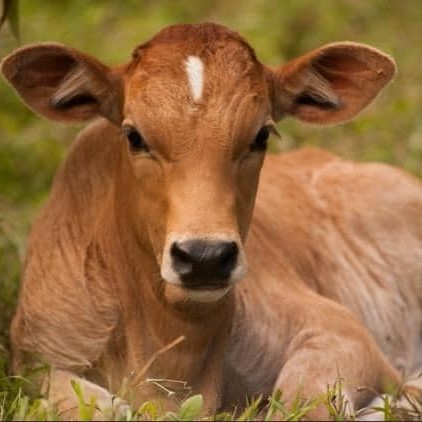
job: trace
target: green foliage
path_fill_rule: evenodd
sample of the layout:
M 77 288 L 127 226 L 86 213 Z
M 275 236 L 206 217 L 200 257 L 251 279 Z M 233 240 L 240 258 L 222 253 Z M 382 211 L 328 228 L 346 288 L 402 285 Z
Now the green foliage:
M 83 391 L 79 383 L 72 380 L 71 383 L 73 389 L 77 397 L 78 406 L 78 410 L 79 420 L 84 421 L 88 421 L 93 420 L 96 408 L 96 398 L 92 396 L 87 404 L 84 398 Z
M 344 415 L 350 413 L 351 404 L 347 400 L 343 392 L 343 380 L 339 378 L 337 382 L 332 388 L 327 387 L 327 393 L 324 399 L 324 403 L 331 417 L 335 421 L 344 421 Z
M 262 402 L 262 396 L 260 396 L 248 404 L 244 411 L 236 418 L 239 421 L 244 421 L 253 420 L 257 418 L 258 418 L 259 414 L 260 407 Z
M 269 421 L 274 420 L 297 421 L 306 419 L 310 411 L 321 405 L 325 406 L 332 419 L 337 421 L 350 420 L 356 420 L 357 416 L 367 415 L 369 411 L 377 411 L 377 418 L 388 421 L 414 421 L 421 420 L 421 409 L 422 403 L 417 404 L 413 398 L 405 397 L 406 402 L 399 405 L 397 396 L 391 396 L 381 397 L 380 404 L 372 408 L 356 414 L 351 413 L 341 387 L 341 379 L 331 388 L 327 388 L 327 393 L 319 397 L 309 400 L 302 400 L 299 395 L 287 408 L 283 400 L 282 393 L 276 392 L 265 401 L 261 396 L 251 401 L 245 410 L 241 414 L 235 411 L 210 415 L 204 414 L 203 399 L 202 395 L 195 395 L 188 398 L 181 403 L 176 411 L 170 411 L 163 409 L 160 403 L 151 401 L 143 403 L 137 412 L 129 411 L 120 416 L 119 420 L 134 421 L 187 421 L 191 420 L 206 421 L 243 421 L 256 420 Z M 0 378 L 0 421 L 13 419 L 18 420 L 62 420 L 56 408 L 50 403 L 41 398 L 31 399 L 22 392 L 23 384 L 30 382 L 23 378 L 6 378 Z M 99 417 L 104 420 L 116 420 L 116 415 L 110 414 L 107 409 L 102 413 L 97 409 L 95 397 L 90 398 L 88 404 L 84 399 L 81 386 L 75 381 L 72 385 L 77 400 L 79 419 L 85 421 L 89 421 Z M 10 390 L 5 392 L 1 390 L 7 385 L 14 387 L 13 395 Z
M 268 0 L 178 0 L 77 0 L 67 1 L 45 0 L 2 0 L 4 20 L 8 19 L 8 25 L 0 26 L 0 58 L 17 47 L 18 25 L 22 44 L 44 41 L 55 41 L 64 43 L 96 56 L 111 65 L 127 61 L 134 46 L 144 41 L 165 25 L 183 22 L 216 21 L 231 27 L 246 37 L 255 48 L 260 59 L 267 64 L 275 66 L 324 43 L 340 40 L 350 40 L 369 43 L 396 57 L 399 73 L 393 84 L 356 121 L 337 127 L 315 128 L 287 120 L 280 124 L 281 143 L 272 145 L 274 150 L 285 150 L 304 145 L 322 146 L 351 159 L 383 161 L 403 167 L 422 176 L 422 125 L 419 113 L 422 108 L 422 69 L 420 65 L 420 23 L 422 19 L 420 0 L 393 1 L 379 0 L 364 1 L 350 0 L 286 0 L 279 2 Z M 41 401 L 31 401 L 21 392 L 22 380 L 6 377 L 9 345 L 8 329 L 16 302 L 19 278 L 29 226 L 46 197 L 54 172 L 65 155 L 72 138 L 78 128 L 64 126 L 41 119 L 23 106 L 9 86 L 0 81 L 0 409 L 0 419 L 21 418 L 43 419 L 40 415 L 45 411 L 44 418 L 49 419 L 54 417 Z M 291 419 L 301 419 L 305 411 L 301 403 L 296 409 L 285 409 L 279 396 L 269 400 L 267 419 L 276 411 Z M 147 415 L 153 421 L 164 415 L 154 403 L 142 406 L 137 415 Z M 341 418 L 344 409 L 327 401 L 333 418 Z M 394 403 L 385 402 L 382 406 L 387 417 L 394 419 Z M 257 415 L 257 405 L 254 401 L 246 412 L 251 417 Z M 200 398 L 196 398 L 184 406 L 194 406 L 199 407 Z M 90 417 L 89 403 L 83 417 Z
M 158 404 L 151 401 L 146 401 L 148 402 L 144 402 L 138 410 L 137 414 L 138 414 L 141 420 L 145 420 L 149 421 L 158 420 L 160 413 L 161 413 Z
M 177 415 L 175 420 L 180 420 L 184 421 L 195 420 L 199 417 L 203 407 L 203 399 L 202 395 L 195 395 L 188 398 L 181 404 Z

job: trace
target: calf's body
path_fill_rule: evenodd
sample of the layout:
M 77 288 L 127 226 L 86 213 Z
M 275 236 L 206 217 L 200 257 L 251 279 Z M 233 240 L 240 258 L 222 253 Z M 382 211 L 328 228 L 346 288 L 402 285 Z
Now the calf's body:
M 70 379 L 80 380 L 87 395 L 98 395 L 103 406 L 112 405 L 110 392 L 116 395 L 125 383 L 131 387 L 126 397 L 135 406 L 147 399 L 167 399 L 164 386 L 182 396 L 188 391 L 203 393 L 208 411 L 244 404 L 246 396 L 270 393 L 278 387 L 289 402 L 299 393 L 306 397 L 321 394 L 340 377 L 344 378 L 346 395 L 353 409 L 365 405 L 373 392 L 403 383 L 400 374 L 413 372 L 421 363 L 422 288 L 420 283 L 422 246 L 422 187 L 419 181 L 400 171 L 381 164 L 354 164 L 314 149 L 267 157 L 262 165 L 266 139 L 275 119 L 288 115 L 319 124 L 345 121 L 366 105 L 395 73 L 392 59 L 369 47 L 350 43 L 329 45 L 273 71 L 260 64 L 249 46 L 238 35 L 214 24 L 170 27 L 136 50 L 130 63 L 112 70 L 80 53 L 55 44 L 27 47 L 5 58 L 1 70 L 31 107 L 52 119 L 75 120 L 103 116 L 81 133 L 55 178 L 50 198 L 34 225 L 30 237 L 19 303 L 12 329 L 15 370 L 23 364 L 24 352 L 32 352 L 51 365 L 48 394 L 67 412 L 73 408 Z M 318 408 L 313 417 L 324 416 L 324 409 Z M 183 389 L 176 381 L 184 381 L 190 390 Z

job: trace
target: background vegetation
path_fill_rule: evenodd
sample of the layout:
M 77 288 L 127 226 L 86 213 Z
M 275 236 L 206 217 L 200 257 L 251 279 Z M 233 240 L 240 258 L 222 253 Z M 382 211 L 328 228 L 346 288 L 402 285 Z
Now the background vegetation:
M 351 159 L 384 161 L 403 167 L 416 174 L 422 175 L 422 121 L 419 116 L 422 109 L 422 68 L 420 64 L 422 49 L 420 24 L 422 20 L 422 3 L 418 0 L 327 0 L 323 1 L 309 0 L 177 0 L 21 0 L 19 6 L 21 44 L 48 41 L 62 42 L 94 55 L 109 64 L 117 64 L 128 59 L 134 46 L 144 41 L 165 25 L 184 22 L 215 21 L 229 26 L 244 35 L 255 48 L 261 61 L 271 65 L 277 65 L 324 43 L 340 40 L 352 40 L 372 44 L 395 57 L 399 68 L 399 73 L 395 81 L 377 101 L 355 121 L 342 126 L 318 129 L 289 121 L 283 122 L 279 128 L 283 138 L 280 149 L 290 149 L 305 145 L 319 145 Z M 8 327 L 15 303 L 29 225 L 45 199 L 55 170 L 65 155 L 74 134 L 80 128 L 65 126 L 43 120 L 26 109 L 7 85 L 0 81 L 0 379 L 5 375 L 8 350 Z M 0 32 L 0 58 L 19 47 L 11 27 L 4 26 Z

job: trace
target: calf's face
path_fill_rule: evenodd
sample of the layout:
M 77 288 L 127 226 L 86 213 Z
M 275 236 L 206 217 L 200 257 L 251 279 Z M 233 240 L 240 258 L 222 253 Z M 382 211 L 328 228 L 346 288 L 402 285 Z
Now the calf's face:
M 251 48 L 241 37 L 225 28 L 214 24 L 172 26 L 163 30 L 151 40 L 136 49 L 129 64 L 113 69 L 108 68 L 91 57 L 57 44 L 43 44 L 22 48 L 2 61 L 2 72 L 30 107 L 52 119 L 69 121 L 84 120 L 97 115 L 103 116 L 121 128 L 122 167 L 120 171 L 127 194 L 124 200 L 130 216 L 128 222 L 141 242 L 148 245 L 158 265 L 169 295 L 177 295 L 201 302 L 214 302 L 226 294 L 232 285 L 246 273 L 247 266 L 243 246 L 251 219 L 258 181 L 269 135 L 274 130 L 274 121 L 288 114 L 315 124 L 337 123 L 351 118 L 369 103 L 395 73 L 394 63 L 389 57 L 370 47 L 351 43 L 335 43 L 316 50 L 273 71 L 260 63 Z
M 242 246 L 249 225 L 259 176 L 268 137 L 273 126 L 268 88 L 263 67 L 256 59 L 251 49 L 233 40 L 208 43 L 207 48 L 197 39 L 185 38 L 184 33 L 163 34 L 135 51 L 133 62 L 126 78 L 123 129 L 128 139 L 128 158 L 140 194 L 131 196 L 150 229 L 149 234 L 164 281 L 180 287 L 192 298 L 201 301 L 215 301 L 246 273 L 246 261 Z

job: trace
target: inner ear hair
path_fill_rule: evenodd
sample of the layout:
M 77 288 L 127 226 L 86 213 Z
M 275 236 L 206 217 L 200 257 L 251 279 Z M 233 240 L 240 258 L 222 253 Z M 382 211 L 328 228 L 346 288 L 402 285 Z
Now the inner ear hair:
M 57 100 L 53 99 L 50 101 L 50 105 L 55 108 L 64 110 L 70 108 L 89 104 L 94 106 L 94 104 L 98 105 L 98 101 L 89 93 L 79 93 L 69 97 L 69 98 Z
M 295 96 L 294 105 L 305 105 L 316 106 L 328 110 L 339 110 L 342 106 L 342 101 L 331 88 L 329 83 L 321 74 L 316 66 L 312 66 L 306 73 L 304 76 L 304 83 L 305 87 L 302 92 Z
M 64 109 L 89 104 L 91 105 L 98 104 L 98 97 L 105 93 L 105 89 L 97 83 L 95 78 L 91 77 L 89 70 L 81 64 L 78 64 L 60 84 L 59 88 L 54 93 L 50 100 L 50 106 L 60 109 Z M 96 92 L 92 92 L 93 88 Z

